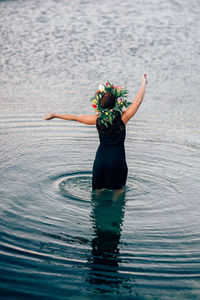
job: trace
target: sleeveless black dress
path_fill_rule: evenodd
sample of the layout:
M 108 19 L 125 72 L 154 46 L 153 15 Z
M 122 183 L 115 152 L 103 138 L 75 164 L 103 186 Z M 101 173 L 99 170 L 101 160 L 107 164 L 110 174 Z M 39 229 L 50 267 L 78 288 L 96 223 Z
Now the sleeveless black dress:
M 114 190 L 115 189 L 120 189 L 125 186 L 127 177 L 128 170 L 126 162 L 124 143 L 126 134 L 126 129 L 124 125 L 122 130 L 118 133 L 106 135 L 102 134 L 98 131 L 99 135 L 100 144 L 97 150 L 96 155 L 93 166 L 92 189 L 100 189 L 105 188 Z

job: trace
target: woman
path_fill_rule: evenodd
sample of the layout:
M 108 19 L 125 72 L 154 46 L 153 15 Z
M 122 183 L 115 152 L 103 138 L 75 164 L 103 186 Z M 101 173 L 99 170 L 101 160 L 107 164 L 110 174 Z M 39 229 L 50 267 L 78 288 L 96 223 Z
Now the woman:
M 55 118 L 58 118 L 66 120 L 77 121 L 89 125 L 96 125 L 99 134 L 100 144 L 98 149 L 96 155 L 93 167 L 93 171 L 92 186 L 93 190 L 109 189 L 114 190 L 120 190 L 125 186 L 127 177 L 128 168 L 127 168 L 124 145 L 126 131 L 125 131 L 127 122 L 134 116 L 142 102 L 145 94 L 147 81 L 147 74 L 144 74 L 142 78 L 142 83 L 133 103 L 128 103 L 125 98 L 127 97 L 127 90 L 120 87 L 115 87 L 108 82 L 97 91 L 92 99 L 93 106 L 97 113 L 93 115 L 73 115 L 69 114 L 65 115 L 55 114 L 49 114 L 43 119 L 48 120 Z

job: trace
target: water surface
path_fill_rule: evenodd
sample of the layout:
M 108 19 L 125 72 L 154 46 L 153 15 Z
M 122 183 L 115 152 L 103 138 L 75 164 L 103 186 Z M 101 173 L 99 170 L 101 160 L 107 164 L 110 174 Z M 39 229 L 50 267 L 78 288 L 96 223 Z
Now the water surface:
M 199 200 L 200 196 L 199 121 L 199 67 L 200 63 L 199 52 L 199 1 L 174 1 L 170 0 L 156 1 L 139 0 L 135 1 L 78 1 L 50 0 L 43 2 L 35 0 L 0 1 L 0 102 L 1 106 L 0 131 L 1 138 L 0 223 L 0 287 L 2 299 L 154 299 L 200 299 L 200 216 Z M 117 84 L 126 85 L 130 91 L 130 100 L 134 98 L 144 71 L 150 76 L 147 93 L 139 111 L 127 127 L 126 153 L 129 172 L 125 193 L 114 195 L 108 191 L 103 194 L 93 194 L 91 190 L 92 165 L 98 144 L 98 135 L 94 127 L 56 119 L 48 122 L 41 119 L 47 112 L 89 114 L 93 113 L 89 100 L 99 84 L 109 80 Z

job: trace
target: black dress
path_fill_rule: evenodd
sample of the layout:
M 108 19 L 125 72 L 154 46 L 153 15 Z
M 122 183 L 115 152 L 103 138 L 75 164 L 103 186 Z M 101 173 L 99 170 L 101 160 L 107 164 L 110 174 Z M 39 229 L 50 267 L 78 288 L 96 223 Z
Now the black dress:
M 124 125 L 121 131 L 117 133 L 110 135 L 101 134 L 98 130 L 99 134 L 100 144 L 98 148 L 93 166 L 93 170 L 92 187 L 94 189 L 100 189 L 105 188 L 114 190 L 115 189 L 120 189 L 125 186 L 127 177 L 128 170 L 126 162 L 124 143 L 126 134 L 126 129 Z

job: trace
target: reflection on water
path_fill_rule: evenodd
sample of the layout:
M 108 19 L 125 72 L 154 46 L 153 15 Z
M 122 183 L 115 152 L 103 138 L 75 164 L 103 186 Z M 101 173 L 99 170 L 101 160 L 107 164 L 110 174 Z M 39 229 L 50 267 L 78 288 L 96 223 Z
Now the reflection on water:
M 118 268 L 120 261 L 119 244 L 123 221 L 125 204 L 125 191 L 113 191 L 104 190 L 104 191 L 92 192 L 92 205 L 91 220 L 93 224 L 94 236 L 91 244 L 92 248 L 92 253 L 88 260 L 90 271 L 87 280 L 91 283 L 97 285 L 96 290 L 99 292 L 109 292 L 114 287 L 117 292 L 117 287 L 123 285 L 124 278 L 118 273 Z

